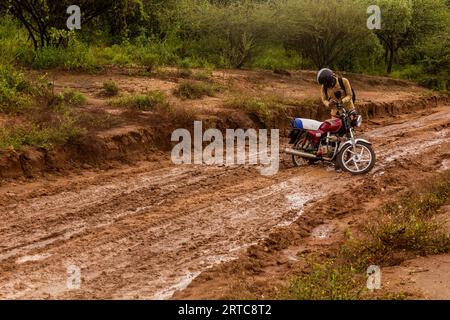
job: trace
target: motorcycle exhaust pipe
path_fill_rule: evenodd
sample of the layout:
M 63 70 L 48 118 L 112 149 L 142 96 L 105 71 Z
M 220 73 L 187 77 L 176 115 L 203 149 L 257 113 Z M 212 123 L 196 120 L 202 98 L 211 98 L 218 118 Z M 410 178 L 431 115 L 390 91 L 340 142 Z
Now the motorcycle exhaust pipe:
M 308 153 L 303 152 L 289 148 L 286 148 L 285 151 L 285 153 L 298 156 L 305 158 L 313 159 L 317 159 L 317 157 L 315 155 Z

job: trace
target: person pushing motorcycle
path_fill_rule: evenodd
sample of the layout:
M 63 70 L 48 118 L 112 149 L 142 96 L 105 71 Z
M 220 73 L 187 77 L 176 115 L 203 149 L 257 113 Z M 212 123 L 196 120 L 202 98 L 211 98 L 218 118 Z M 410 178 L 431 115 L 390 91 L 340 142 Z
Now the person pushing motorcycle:
M 340 118 L 340 112 L 339 107 L 342 107 L 349 111 L 355 110 L 354 102 L 355 100 L 355 93 L 348 79 L 336 76 L 334 72 L 327 68 L 319 70 L 317 77 L 317 81 L 321 86 L 321 99 L 323 104 L 330 109 L 331 119 L 325 121 L 320 128 L 319 131 L 323 134 L 336 131 L 342 126 L 342 121 Z M 313 139 L 314 144 L 318 144 L 321 138 L 317 138 Z M 319 149 L 319 156 L 323 152 Z
M 331 109 L 331 116 L 338 119 L 339 115 L 338 105 L 342 105 L 345 109 L 349 111 L 355 109 L 354 102 L 354 92 L 348 79 L 344 78 L 340 78 L 336 76 L 334 72 L 330 69 L 324 68 L 319 71 L 317 77 L 318 83 L 322 86 L 321 91 L 321 98 L 323 103 L 326 107 Z
M 305 160 L 311 163 L 322 161 L 334 163 L 336 171 L 343 171 L 355 174 L 364 174 L 373 169 L 376 161 L 376 156 L 370 141 L 357 137 L 356 131 L 362 124 L 363 118 L 355 108 L 356 95 L 348 79 L 336 76 L 331 69 L 321 69 L 317 76 L 317 80 L 321 87 L 321 97 L 324 105 L 330 109 L 332 118 L 324 122 L 299 117 L 292 119 L 291 124 L 292 129 L 289 135 L 291 148 L 287 147 L 284 152 L 291 155 L 295 166 L 305 165 Z

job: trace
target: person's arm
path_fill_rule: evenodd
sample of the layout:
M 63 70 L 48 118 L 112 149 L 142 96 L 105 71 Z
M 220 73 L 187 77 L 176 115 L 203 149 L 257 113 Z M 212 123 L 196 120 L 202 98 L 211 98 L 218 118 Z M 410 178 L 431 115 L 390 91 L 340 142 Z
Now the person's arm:
M 348 79 L 344 78 L 342 78 L 343 83 L 345 88 L 346 94 L 346 95 L 342 100 L 342 101 L 344 104 L 348 103 L 353 100 L 352 99 L 353 97 L 352 88 Z
M 329 102 L 325 87 L 323 86 L 322 85 L 321 92 L 321 98 L 324 105 L 328 108 L 330 102 Z

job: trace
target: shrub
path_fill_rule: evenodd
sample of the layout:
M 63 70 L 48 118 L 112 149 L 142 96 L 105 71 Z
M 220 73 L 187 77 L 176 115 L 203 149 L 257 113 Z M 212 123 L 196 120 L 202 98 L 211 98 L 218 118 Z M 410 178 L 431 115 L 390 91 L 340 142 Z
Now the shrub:
M 56 95 L 56 96 L 58 103 L 62 104 L 66 104 L 70 106 L 78 106 L 82 105 L 86 102 L 86 98 L 82 93 L 77 90 L 71 89 L 66 89 L 61 92 Z
M 280 97 L 275 96 L 265 97 L 258 97 L 241 95 L 237 95 L 226 102 L 226 106 L 243 110 L 252 115 L 256 116 L 263 125 L 268 129 L 272 124 L 273 116 L 275 112 L 278 112 L 288 105 L 297 105 L 299 102 L 287 100 Z
M 178 77 L 183 78 L 188 78 L 192 77 L 193 73 L 191 69 L 184 68 L 179 70 L 178 69 L 177 75 Z
M 24 109 L 29 108 L 32 104 L 32 100 L 30 95 L 32 91 L 32 85 L 29 81 L 25 80 L 24 74 L 16 71 L 10 68 L 0 66 L 0 112 L 11 113 L 19 112 Z
M 100 66 L 95 60 L 91 50 L 88 46 L 77 41 L 72 41 L 67 48 L 44 47 L 35 52 L 32 61 L 22 61 L 23 64 L 30 65 L 34 68 L 39 69 L 53 69 L 76 70 L 89 70 L 87 71 L 98 69 Z M 22 57 L 26 58 L 27 56 Z
M 54 144 L 63 144 L 75 140 L 82 135 L 83 130 L 76 126 L 73 118 L 66 116 L 61 118 L 59 123 L 56 125 L 39 126 L 35 124 L 29 124 L 10 127 L 0 127 L 0 148 L 7 148 L 12 146 L 16 150 L 20 150 L 25 146 L 49 148 Z
M 205 83 L 201 83 L 188 81 L 180 84 L 177 89 L 174 90 L 174 95 L 183 99 L 200 99 L 205 96 L 216 96 L 214 95 L 222 89 L 216 84 Z
M 155 70 L 160 64 L 160 59 L 158 55 L 153 53 L 145 53 L 147 54 L 143 54 L 138 60 L 140 64 L 144 67 L 150 72 Z
M 282 298 L 301 300 L 342 300 L 359 299 L 363 291 L 365 282 L 363 277 L 358 277 L 355 269 L 350 266 L 337 264 L 333 261 L 329 260 L 322 264 L 315 263 L 311 265 L 311 271 L 308 275 L 294 277 L 291 281 L 290 285 L 284 293 L 282 293 Z
M 251 66 L 256 68 L 272 70 L 273 71 L 278 70 L 300 69 L 304 64 L 301 58 L 297 53 L 293 52 L 288 52 L 283 48 L 275 47 L 271 47 L 256 54 L 251 64 Z
M 114 96 L 118 95 L 119 91 L 119 88 L 115 82 L 111 80 L 103 83 L 103 94 L 107 96 Z
M 367 238 L 350 241 L 344 248 L 344 254 L 353 261 L 356 266 L 366 266 L 370 264 L 387 265 L 398 262 L 398 259 L 406 259 L 395 256 L 398 251 L 405 254 L 412 253 L 416 255 L 423 255 L 445 253 L 450 251 L 450 237 L 440 222 L 433 219 L 440 207 L 448 202 L 450 198 L 450 179 L 441 180 L 432 191 L 424 194 L 410 194 L 399 201 L 387 204 L 381 209 L 381 217 L 367 227 Z
M 153 110 L 158 107 L 167 107 L 166 97 L 164 93 L 160 91 L 156 90 L 157 91 L 150 91 L 143 94 L 133 95 L 128 95 L 124 96 L 114 99 L 109 102 L 112 106 L 121 107 L 126 107 L 138 109 L 142 111 L 148 111 Z
M 204 70 L 203 70 L 195 72 L 192 77 L 193 77 L 193 79 L 201 81 L 210 81 L 213 75 L 212 72 L 212 70 L 208 69 Z

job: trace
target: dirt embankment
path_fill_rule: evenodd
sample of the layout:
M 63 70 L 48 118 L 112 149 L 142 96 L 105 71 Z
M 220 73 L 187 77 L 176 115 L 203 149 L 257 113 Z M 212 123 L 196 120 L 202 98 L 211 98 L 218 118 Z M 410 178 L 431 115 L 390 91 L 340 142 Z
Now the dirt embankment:
M 183 79 L 172 69 L 151 77 L 126 75 L 122 70 L 99 75 L 60 73 L 51 73 L 50 77 L 54 82 L 56 89 L 70 88 L 79 90 L 88 97 L 88 102 L 78 110 L 85 113 L 103 111 L 120 118 L 118 126 L 105 130 L 97 130 L 74 142 L 50 148 L 25 148 L 19 152 L 10 149 L 0 150 L 0 178 L 34 177 L 49 172 L 56 172 L 67 169 L 96 167 L 102 169 L 113 167 L 117 164 L 145 160 L 165 159 L 171 147 L 170 136 L 173 130 L 180 127 L 192 129 L 194 119 L 202 120 L 206 125 L 223 130 L 227 128 L 253 128 L 262 126 L 263 121 L 254 113 L 225 106 L 225 101 L 234 96 L 275 96 L 295 102 L 295 106 L 288 106 L 282 111 L 273 112 L 272 127 L 286 129 L 289 124 L 288 117 L 295 116 L 325 120 L 328 116 L 328 112 L 317 100 L 318 92 L 313 72 L 295 72 L 290 75 L 278 75 L 266 72 L 246 71 L 216 71 L 209 80 L 225 85 L 229 88 L 215 97 L 209 97 L 196 101 L 181 100 L 171 95 L 172 91 Z M 385 78 L 348 75 L 358 92 L 358 110 L 368 119 L 390 116 L 390 117 L 423 109 L 429 109 L 447 101 L 449 97 L 434 94 L 409 82 Z M 186 110 L 176 116 L 149 112 L 127 114 L 120 110 L 112 109 L 105 97 L 99 96 L 104 81 L 115 81 L 124 94 L 134 94 L 157 89 L 166 93 L 174 107 Z M 282 134 L 288 132 L 283 129 Z

